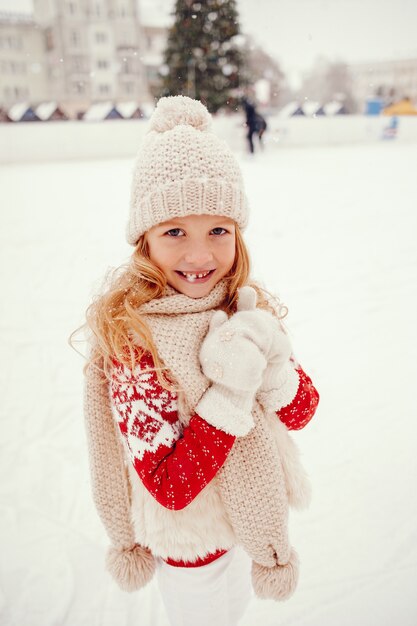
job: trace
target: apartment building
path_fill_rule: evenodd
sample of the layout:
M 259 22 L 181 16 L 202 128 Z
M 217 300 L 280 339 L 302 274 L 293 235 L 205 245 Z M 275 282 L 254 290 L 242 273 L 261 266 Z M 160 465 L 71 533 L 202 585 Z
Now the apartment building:
M 49 97 L 47 75 L 44 60 L 44 52 L 43 33 L 31 16 L 0 12 L 0 104 L 6 108 L 17 102 L 28 101 L 38 102 Z
M 64 103 L 68 109 L 85 108 L 92 102 L 107 100 L 125 100 L 146 101 L 150 99 L 145 68 L 142 61 L 144 38 L 143 29 L 138 19 L 136 0 L 34 0 L 34 19 L 43 31 L 45 39 L 45 55 L 51 98 Z
M 0 105 L 7 107 L 14 103 L 25 101 L 35 104 L 45 100 L 58 101 L 71 117 L 75 117 L 93 103 L 107 101 L 149 103 L 158 84 L 158 69 L 161 63 L 168 29 L 151 25 L 145 26 L 141 23 L 136 0 L 33 0 L 34 13 L 32 17 L 0 14 Z M 11 80 L 12 68 L 16 77 L 20 73 L 21 81 Z
M 352 77 L 353 89 L 355 96 L 359 102 L 364 103 L 369 98 L 375 96 L 379 96 L 388 103 L 408 97 L 417 104 L 417 58 L 409 58 L 400 60 L 380 61 L 366 63 L 350 64 L 349 70 Z

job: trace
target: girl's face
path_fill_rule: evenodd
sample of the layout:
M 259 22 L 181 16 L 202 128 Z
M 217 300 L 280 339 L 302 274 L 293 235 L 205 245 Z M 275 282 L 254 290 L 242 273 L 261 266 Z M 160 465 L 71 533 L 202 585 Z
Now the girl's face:
M 155 226 L 147 232 L 145 236 L 148 244 L 150 260 L 165 274 L 168 283 L 178 291 L 192 298 L 198 298 L 208 295 L 211 290 L 229 271 L 233 265 L 235 257 L 235 228 L 234 223 L 230 218 L 207 215 L 190 215 L 185 217 L 175 218 Z

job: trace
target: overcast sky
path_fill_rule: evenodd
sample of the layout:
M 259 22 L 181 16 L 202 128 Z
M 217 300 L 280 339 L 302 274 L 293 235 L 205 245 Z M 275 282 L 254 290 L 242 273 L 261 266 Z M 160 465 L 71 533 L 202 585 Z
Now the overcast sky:
M 317 57 L 322 55 L 334 60 L 345 60 L 349 62 L 395 59 L 417 56 L 417 0 L 237 0 L 242 31 L 253 34 L 258 42 L 269 52 L 279 60 L 283 68 L 288 74 L 293 86 L 297 83 L 302 72 L 309 68 Z M 33 0 L 0 0 L 0 10 L 31 12 Z M 141 0 L 138 4 L 149 8 L 167 16 L 174 5 L 174 0 Z

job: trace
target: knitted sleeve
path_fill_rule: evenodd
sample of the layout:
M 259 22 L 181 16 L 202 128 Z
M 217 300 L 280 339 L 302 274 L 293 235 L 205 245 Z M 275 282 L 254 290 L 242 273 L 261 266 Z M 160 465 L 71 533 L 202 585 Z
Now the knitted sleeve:
M 310 378 L 304 371 L 302 367 L 292 357 L 288 364 L 280 375 L 279 390 L 274 407 L 275 411 L 279 418 L 289 430 L 300 430 L 306 426 L 313 416 L 316 411 L 320 397 Z
M 145 353 L 133 372 L 123 364 L 113 360 L 114 367 L 110 385 L 110 391 L 114 417 L 119 427 L 123 442 L 133 465 L 144 485 L 150 493 L 160 504 L 169 509 L 179 510 L 187 506 L 214 477 L 223 465 L 236 438 L 212 426 L 195 413 L 191 418 L 188 426 L 183 428 L 178 417 L 176 394 L 165 389 L 160 385 L 155 371 L 146 371 L 154 366 L 151 354 Z

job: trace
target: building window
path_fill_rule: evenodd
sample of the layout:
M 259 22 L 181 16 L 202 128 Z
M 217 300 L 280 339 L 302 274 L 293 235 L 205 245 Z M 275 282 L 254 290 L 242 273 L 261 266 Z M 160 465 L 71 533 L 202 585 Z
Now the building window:
M 72 68 L 74 72 L 82 72 L 83 70 L 83 61 L 81 57 L 73 57 L 72 60 Z
M 96 32 L 96 42 L 99 43 L 103 43 L 107 41 L 107 34 L 104 32 Z
M 109 63 L 107 60 L 103 59 L 99 59 L 97 62 L 97 68 L 102 69 L 108 69 L 109 65 Z
M 76 11 L 76 6 L 74 2 L 68 2 L 68 13 L 72 15 L 74 15 Z
M 125 92 L 128 94 L 133 94 L 134 92 L 134 85 L 132 82 L 128 82 L 124 84 L 125 90 Z
M 17 50 L 21 50 L 23 46 L 22 42 L 22 38 L 21 36 L 17 36 L 15 37 L 14 38 L 14 48 Z
M 4 37 L 0 37 L 0 49 L 22 50 L 22 37 L 20 36 L 16 36 L 11 35 Z
M 14 97 L 18 99 L 26 99 L 29 97 L 29 93 L 27 88 L 23 87 L 16 87 L 15 85 L 14 90 Z
M 72 30 L 70 33 L 70 41 L 73 46 L 78 46 L 80 43 L 80 35 L 78 31 Z
M 110 92 L 110 85 L 106 84 L 100 84 L 99 86 L 99 90 L 100 94 L 105 95 L 109 94 Z

